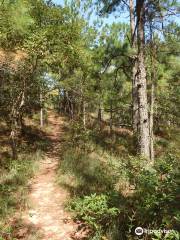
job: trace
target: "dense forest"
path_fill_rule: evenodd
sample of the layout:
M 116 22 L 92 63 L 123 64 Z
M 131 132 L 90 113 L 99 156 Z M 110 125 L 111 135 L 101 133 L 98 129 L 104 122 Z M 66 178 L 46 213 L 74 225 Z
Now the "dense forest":
M 68 240 L 72 239 L 107 240 L 133 240 L 138 239 L 151 240 L 180 240 L 179 228 L 180 224 L 179 151 L 180 142 L 179 129 L 180 86 L 179 82 L 180 68 L 180 35 L 179 15 L 180 3 L 176 0 L 65 0 L 0 0 L 0 240 Z

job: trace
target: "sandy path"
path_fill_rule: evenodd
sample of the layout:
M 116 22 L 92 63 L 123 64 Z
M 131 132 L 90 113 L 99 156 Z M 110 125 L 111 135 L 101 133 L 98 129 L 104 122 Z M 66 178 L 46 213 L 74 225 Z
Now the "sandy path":
M 59 158 L 60 142 L 59 142 L 63 133 L 62 130 L 62 119 L 52 113 L 49 113 L 50 115 L 48 119 L 50 125 L 52 129 L 50 135 L 47 137 L 51 139 L 52 145 L 51 149 L 47 152 L 45 158 L 41 161 L 39 170 L 35 177 L 31 181 L 30 185 L 31 191 L 29 197 L 30 206 L 28 210 L 22 214 L 21 218 L 25 226 L 30 226 L 20 230 L 18 234 L 19 234 L 19 239 L 36 240 L 68 240 L 72 239 L 73 234 L 76 230 L 77 226 L 73 221 L 70 216 L 71 215 L 64 210 L 64 205 L 68 198 L 68 193 L 62 188 L 58 186 L 55 181 L 56 179 L 56 171 L 58 164 Z

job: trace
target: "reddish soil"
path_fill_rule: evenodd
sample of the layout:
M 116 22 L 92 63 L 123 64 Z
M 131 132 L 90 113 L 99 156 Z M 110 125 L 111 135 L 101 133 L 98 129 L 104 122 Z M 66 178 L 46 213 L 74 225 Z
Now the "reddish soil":
M 56 180 L 56 172 L 59 162 L 59 153 L 61 150 L 61 141 L 63 134 L 63 118 L 62 118 L 51 112 L 49 112 L 49 116 L 48 121 L 51 127 L 50 134 L 47 135 L 51 142 L 51 146 L 47 152 L 44 159 L 40 163 L 40 168 L 35 177 L 31 181 L 29 185 L 31 190 L 29 196 L 29 207 L 19 218 L 21 219 L 21 223 L 16 234 L 16 239 L 33 240 L 59 240 L 82 239 L 75 237 L 77 233 L 76 230 L 78 226 L 72 219 L 70 213 L 66 212 L 64 206 L 67 201 L 69 196 L 68 192 L 64 189 L 57 185 Z

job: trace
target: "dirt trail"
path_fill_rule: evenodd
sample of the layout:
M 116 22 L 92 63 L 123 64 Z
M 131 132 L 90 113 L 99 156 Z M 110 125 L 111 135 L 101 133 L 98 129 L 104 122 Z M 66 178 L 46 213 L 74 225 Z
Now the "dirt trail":
M 29 196 L 30 204 L 30 208 L 26 212 L 22 214 L 21 218 L 25 226 L 32 226 L 20 229 L 19 233 L 19 239 L 36 240 L 66 240 L 75 239 L 71 236 L 73 236 L 76 230 L 77 226 L 73 221 L 70 216 L 71 215 L 64 210 L 64 204 L 68 198 L 68 192 L 56 184 L 56 170 L 58 165 L 59 157 L 60 145 L 60 141 L 62 137 L 63 132 L 62 127 L 63 125 L 62 118 L 57 116 L 53 113 L 49 112 L 48 122 L 51 127 L 50 135 L 46 136 L 51 140 L 52 145 L 51 149 L 47 151 L 45 158 L 41 161 L 39 170 L 36 176 L 32 180 L 30 184 L 31 191 Z

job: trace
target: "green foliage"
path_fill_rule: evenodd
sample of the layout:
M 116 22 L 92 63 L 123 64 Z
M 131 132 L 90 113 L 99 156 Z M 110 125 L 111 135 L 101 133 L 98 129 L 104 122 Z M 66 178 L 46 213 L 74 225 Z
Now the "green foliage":
M 30 15 L 30 5 L 27 0 L 8 1 L 3 1 L 0 7 L 0 24 L 0 34 L 1 38 L 0 42 L 0 46 L 4 48 L 8 48 L 12 49 L 16 46 L 20 46 L 21 45 L 24 38 L 29 32 L 31 26 L 33 25 L 34 21 L 32 17 Z
M 100 239 L 105 236 L 108 239 L 116 240 L 123 239 L 137 239 L 133 231 L 138 225 L 148 229 L 172 229 L 176 230 L 179 223 L 178 196 L 179 175 L 178 152 L 174 150 L 178 147 L 178 141 L 172 130 L 169 130 L 169 134 L 167 139 L 163 138 L 159 138 L 156 145 L 157 149 L 161 146 L 162 153 L 156 158 L 154 166 L 149 166 L 147 160 L 136 156 L 127 156 L 128 150 L 126 154 L 119 153 L 115 155 L 115 151 L 108 151 L 108 146 L 104 141 L 113 143 L 114 149 L 121 144 L 120 139 L 124 140 L 126 136 L 117 137 L 118 141 L 112 141 L 112 136 L 108 135 L 106 136 L 95 129 L 90 128 L 84 129 L 80 122 L 72 121 L 70 128 L 69 136 L 66 140 L 65 146 L 61 160 L 58 182 L 65 187 L 67 187 L 76 198 L 73 200 L 74 204 L 72 208 L 78 218 L 86 222 L 91 228 L 96 221 L 101 222 L 100 217 L 103 221 L 103 216 L 97 217 L 92 215 L 88 208 L 92 197 L 96 200 L 97 195 L 92 195 L 94 193 L 107 196 L 109 200 L 113 198 L 112 192 L 116 192 L 118 204 L 113 202 L 111 206 L 119 210 L 118 220 L 104 230 L 100 231 L 93 227 L 95 229 L 93 235 L 94 239 Z M 175 238 L 176 233 L 171 233 L 172 237 L 166 235 L 167 239 Z M 126 149 L 130 143 L 130 139 L 127 138 Z M 155 235 L 152 235 L 148 238 L 155 237 Z M 174 140 L 173 147 L 170 146 Z M 98 210 L 93 212 L 94 215 Z M 84 202 L 88 205 L 84 206 Z
M 163 233 L 154 233 L 152 239 L 153 240 L 162 240 L 160 239 L 169 240 L 179 240 L 180 236 L 178 231 L 173 230 L 168 233 L 166 233 L 163 237 Z
M 139 226 L 150 229 L 172 229 L 176 230 L 179 223 L 178 216 L 179 216 L 178 203 L 178 189 L 179 169 L 177 165 L 178 161 L 175 156 L 169 155 L 164 158 L 156 160 L 156 164 L 154 168 L 150 169 L 142 169 L 136 166 L 136 174 L 133 179 L 135 186 L 135 191 L 132 197 L 126 200 L 131 207 L 126 213 L 129 220 L 129 236 L 132 236 L 133 232 L 133 229 Z
M 161 229 L 172 229 L 176 230 L 179 223 L 178 197 L 179 173 L 178 160 L 177 156 L 171 154 L 167 154 L 156 160 L 154 167 L 148 167 L 146 160 L 131 156 L 119 159 L 118 156 L 111 156 L 105 151 L 102 153 L 98 147 L 92 148 L 92 135 L 83 137 L 80 134 L 76 140 L 72 145 L 72 136 L 71 137 L 71 151 L 67 150 L 64 152 L 61 164 L 59 182 L 70 190 L 76 196 L 70 204 L 70 209 L 74 211 L 76 218 L 85 221 L 87 225 L 94 230 L 92 239 L 100 239 L 104 236 L 111 240 L 120 239 L 136 239 L 134 230 L 137 226 L 141 226 L 147 229 L 152 229 L 156 230 Z M 108 206 L 118 209 L 118 218 L 108 226 L 104 222 L 104 213 L 101 207 L 104 209 Z M 81 136 L 88 145 L 83 145 L 94 152 L 86 151 L 80 145 Z M 167 235 L 165 239 L 176 239 L 177 232 Z M 104 205 L 104 200 L 111 205 Z M 113 190 L 118 197 L 114 198 Z M 74 135 L 73 136 L 77 136 L 77 128 Z M 132 190 L 128 186 L 133 186 Z M 155 240 L 155 235 L 151 235 Z M 98 191 L 101 195 L 97 195 Z M 104 182 L 106 186 L 104 189 Z M 81 134 L 84 133 L 80 130 Z M 91 148 L 87 147 L 91 145 Z
M 113 190 L 112 189 L 115 182 L 115 176 L 110 174 L 111 173 L 111 169 L 109 165 L 101 160 L 100 154 L 88 154 L 80 149 L 70 148 L 64 155 L 62 159 L 59 173 L 58 182 L 68 188 L 71 192 L 71 193 L 75 195 L 80 194 L 80 195 L 84 194 L 88 194 L 96 192 L 101 192 Z
M 95 234 L 100 236 L 113 222 L 115 220 L 119 213 L 119 209 L 115 207 L 112 206 L 110 196 L 103 194 L 99 195 L 93 194 L 92 195 L 83 197 L 84 198 L 78 198 L 74 200 L 72 200 L 69 206 L 70 210 L 75 212 L 75 216 L 76 218 L 81 220 L 87 224 L 92 230 L 96 232 Z
M 28 191 L 27 184 L 28 184 L 28 180 L 32 177 L 35 171 L 36 167 L 35 162 L 40 159 L 42 153 L 38 152 L 37 151 L 34 155 L 24 154 L 20 155 L 18 160 L 15 161 L 7 160 L 5 165 L 3 165 L 4 169 L 4 171 L 1 167 L 0 188 L 0 219 L 3 220 L 3 218 L 14 213 L 15 210 L 18 205 L 24 206 L 26 203 L 26 195 Z
M 78 146 L 83 150 L 86 151 L 92 149 L 91 140 L 93 136 L 93 132 L 89 129 L 84 129 L 82 123 L 74 122 L 71 125 L 70 138 L 72 141 L 71 140 L 70 145 L 71 147 Z

